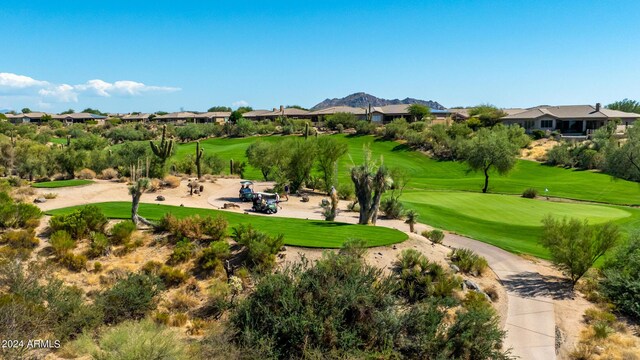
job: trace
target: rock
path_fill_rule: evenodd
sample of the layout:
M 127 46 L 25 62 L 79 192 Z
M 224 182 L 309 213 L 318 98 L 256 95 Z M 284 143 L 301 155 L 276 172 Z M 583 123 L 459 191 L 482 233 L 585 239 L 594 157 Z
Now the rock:
M 474 282 L 470 280 L 466 279 L 463 282 L 464 285 L 466 285 L 466 287 L 472 290 L 480 290 L 480 287 Z
M 161 195 L 159 195 L 156 197 L 156 201 L 165 201 L 165 197 Z
M 393 250 L 396 250 L 397 248 L 396 244 L 395 246 L 394 244 L 392 247 Z
M 380 252 L 378 252 L 378 255 L 382 256 L 383 254 Z
M 456 265 L 455 264 L 451 264 L 450 266 L 451 268 L 454 273 L 458 273 L 460 272 L 460 268 Z
M 226 203 L 223 205 L 223 209 L 238 209 L 240 208 L 239 205 L 232 203 Z
M 308 196 L 307 195 L 303 195 L 301 201 L 302 202 L 309 202 L 310 200 Z
M 280 249 L 280 251 L 286 251 L 286 247 L 284 246 L 283 245 Z
M 37 198 L 32 202 L 37 203 L 45 203 L 47 200 L 44 198 Z
M 605 351 L 604 347 L 600 346 L 594 346 L 593 349 L 594 353 L 598 355 L 600 355 Z

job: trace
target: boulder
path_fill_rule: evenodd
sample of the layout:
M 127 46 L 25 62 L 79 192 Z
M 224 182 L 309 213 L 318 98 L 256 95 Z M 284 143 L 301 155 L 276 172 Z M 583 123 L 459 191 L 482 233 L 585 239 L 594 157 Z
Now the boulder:
M 463 283 L 468 289 L 475 290 L 480 290 L 480 287 L 474 282 L 470 280 L 466 279 L 464 279 Z
M 450 266 L 451 268 L 454 273 L 458 273 L 460 272 L 460 268 L 456 265 L 455 264 L 451 264 Z
M 156 201 L 165 201 L 165 197 L 161 195 L 159 195 L 156 197 Z
M 45 203 L 47 200 L 45 198 L 42 197 L 34 199 L 34 201 L 32 202 L 37 203 Z
M 223 209 L 236 209 L 240 208 L 239 205 L 232 203 L 226 203 L 223 205 Z

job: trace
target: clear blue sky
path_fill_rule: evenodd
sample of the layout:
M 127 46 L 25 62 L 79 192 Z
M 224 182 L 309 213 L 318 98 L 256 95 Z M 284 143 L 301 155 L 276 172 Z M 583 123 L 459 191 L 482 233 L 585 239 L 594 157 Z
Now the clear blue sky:
M 438 101 L 445 106 L 491 103 L 501 107 L 526 107 L 542 104 L 607 103 L 624 98 L 640 99 L 639 1 L 327 1 L 188 1 L 72 1 L 3 1 L 0 7 L 2 54 L 0 58 L 0 109 L 30 108 L 52 111 L 92 107 L 107 111 L 206 110 L 209 106 L 247 103 L 257 109 L 292 104 L 310 107 L 328 97 L 341 97 L 360 90 L 385 98 L 412 97 Z

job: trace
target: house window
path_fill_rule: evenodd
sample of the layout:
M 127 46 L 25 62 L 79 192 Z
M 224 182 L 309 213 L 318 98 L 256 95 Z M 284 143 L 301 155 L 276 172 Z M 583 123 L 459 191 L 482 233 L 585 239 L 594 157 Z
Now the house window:
M 533 128 L 535 124 L 535 121 L 533 120 L 526 120 L 524 123 L 524 128 L 528 130 Z
M 553 120 L 541 120 L 541 123 L 540 127 L 543 128 L 552 128 L 553 126 Z

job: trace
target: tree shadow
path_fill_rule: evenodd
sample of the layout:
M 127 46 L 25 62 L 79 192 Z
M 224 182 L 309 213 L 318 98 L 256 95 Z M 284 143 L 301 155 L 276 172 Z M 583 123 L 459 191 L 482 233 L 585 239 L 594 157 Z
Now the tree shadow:
M 219 197 L 221 198 L 217 198 L 217 200 L 221 200 L 226 202 L 237 203 L 242 203 L 244 202 L 237 197 Z M 249 203 L 251 202 L 246 202 Z
M 507 291 L 513 292 L 523 297 L 548 296 L 555 300 L 574 299 L 574 292 L 571 283 L 568 279 L 562 277 L 542 275 L 534 272 L 524 272 L 515 274 L 508 276 L 502 280 L 503 285 Z

